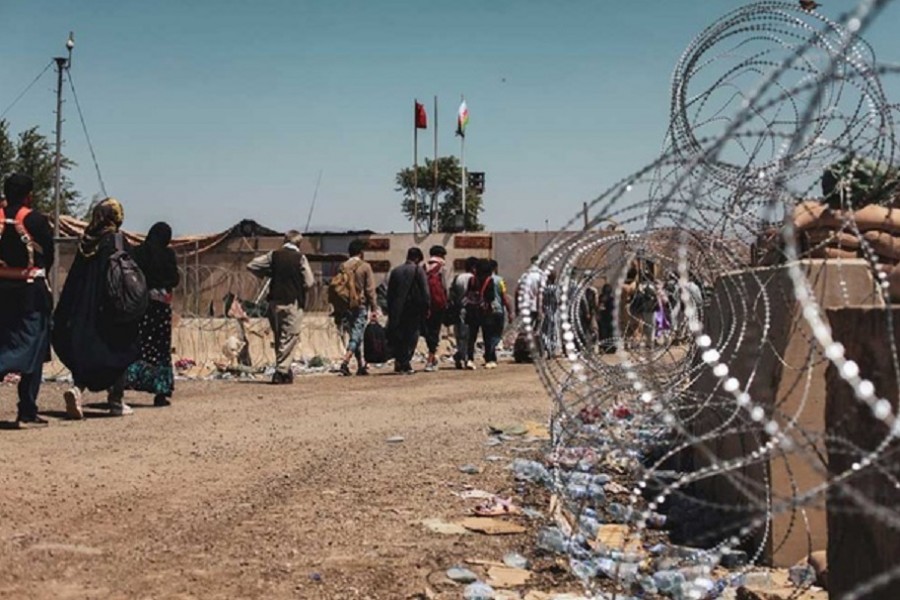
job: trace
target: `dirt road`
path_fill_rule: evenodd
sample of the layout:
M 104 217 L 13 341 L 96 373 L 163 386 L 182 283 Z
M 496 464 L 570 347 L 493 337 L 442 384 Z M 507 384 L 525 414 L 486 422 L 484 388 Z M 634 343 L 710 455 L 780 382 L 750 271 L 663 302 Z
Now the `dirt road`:
M 131 394 L 127 398 L 136 408 L 134 417 L 108 418 L 98 409 L 84 422 L 62 421 L 61 386 L 45 386 L 40 405 L 54 421 L 41 430 L 0 430 L 0 598 L 406 598 L 422 589 L 428 575 L 470 557 L 498 560 L 505 552 L 531 545 L 528 536 L 443 536 L 427 531 L 418 521 L 429 517 L 460 518 L 471 505 L 450 493 L 468 483 L 495 493 L 511 486 L 506 460 L 488 463 L 487 455 L 514 456 L 507 446 L 485 447 L 487 423 L 546 419 L 550 403 L 531 366 L 504 364 L 496 371 L 421 373 L 411 377 L 380 373 L 368 378 L 302 377 L 292 386 L 218 382 L 180 383 L 172 408 L 154 409 L 150 396 Z M 15 387 L 0 385 L 0 421 L 14 418 Z M 457 468 L 469 462 L 486 468 L 481 475 L 464 475 Z M 403 436 L 403 443 L 386 443 L 391 436 Z

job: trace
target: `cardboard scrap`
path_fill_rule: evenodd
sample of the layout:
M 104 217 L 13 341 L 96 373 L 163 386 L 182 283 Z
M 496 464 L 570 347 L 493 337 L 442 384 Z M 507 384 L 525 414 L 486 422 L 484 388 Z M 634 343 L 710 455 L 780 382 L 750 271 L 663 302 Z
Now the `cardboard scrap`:
M 530 421 L 525 423 L 527 435 L 531 437 L 546 440 L 550 440 L 550 435 L 549 430 L 546 424 Z
M 627 552 L 642 552 L 643 548 L 639 540 L 629 536 L 629 528 L 627 525 L 615 524 L 604 524 L 599 527 L 597 537 L 591 545 L 598 545 L 610 550 L 623 550 Z
M 460 524 L 454 523 L 449 523 L 437 518 L 429 518 L 421 521 L 420 523 L 432 532 L 444 535 L 460 535 L 467 534 L 468 530 Z
M 498 519 L 482 517 L 470 517 L 459 522 L 459 525 L 469 530 L 490 535 L 505 535 L 525 533 L 527 528 L 515 523 L 504 521 Z
M 489 424 L 490 431 L 494 434 L 503 434 L 511 436 L 523 436 L 527 434 L 528 430 L 527 426 L 520 423 L 511 423 L 509 424 L 503 424 L 499 425 Z
M 488 577 L 487 582 L 489 586 L 502 588 L 519 587 L 525 585 L 533 573 L 527 570 L 504 566 L 493 566 L 488 569 Z

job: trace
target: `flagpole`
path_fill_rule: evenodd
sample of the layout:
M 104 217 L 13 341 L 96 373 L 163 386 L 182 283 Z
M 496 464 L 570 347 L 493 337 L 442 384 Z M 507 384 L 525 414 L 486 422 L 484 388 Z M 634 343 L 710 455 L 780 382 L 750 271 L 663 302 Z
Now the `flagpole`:
M 465 134 L 463 130 L 463 135 L 461 135 L 461 160 L 462 182 L 462 217 L 463 215 L 462 231 L 466 232 L 466 220 L 467 210 L 466 199 L 467 177 L 465 163 L 465 156 L 464 152 L 465 146 Z
M 435 214 L 437 205 L 438 183 L 438 99 L 436 95 L 434 97 L 434 153 L 433 176 L 433 192 L 429 218 L 429 231 L 433 233 L 435 222 Z
M 417 109 L 418 105 L 417 99 L 414 99 L 414 117 L 413 121 L 414 129 L 414 160 L 413 183 L 414 215 L 414 234 L 418 234 L 418 186 L 417 140 L 418 134 L 418 113 Z

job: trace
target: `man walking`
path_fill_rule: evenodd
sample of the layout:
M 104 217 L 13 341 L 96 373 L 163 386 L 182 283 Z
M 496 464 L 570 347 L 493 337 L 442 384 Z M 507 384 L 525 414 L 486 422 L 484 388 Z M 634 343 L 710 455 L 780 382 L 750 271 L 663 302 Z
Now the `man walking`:
M 45 216 L 31 209 L 33 182 L 31 177 L 21 174 L 13 174 L 4 181 L 5 202 L 0 202 L 0 381 L 7 373 L 18 373 L 21 377 L 18 386 L 17 426 L 21 428 L 46 425 L 47 421 L 38 415 L 37 399 L 42 379 L 43 364 L 50 359 L 50 333 L 52 306 L 52 297 L 46 279 L 46 272 L 54 263 L 54 242 L 51 228 Z
M 341 376 L 351 376 L 349 362 L 355 355 L 357 362 L 357 376 L 369 375 L 363 352 L 363 340 L 367 324 L 370 318 L 377 318 L 378 312 L 376 289 L 372 267 L 364 259 L 363 254 L 366 244 L 365 240 L 353 240 L 348 247 L 349 259 L 342 264 L 339 271 L 346 274 L 347 280 L 348 304 L 340 318 L 341 329 L 348 337 L 348 342 L 340 369 Z
M 430 299 L 430 306 L 424 324 L 424 335 L 428 350 L 425 372 L 434 372 L 438 370 L 437 350 L 448 304 L 448 300 L 445 259 L 447 252 L 443 246 L 435 245 L 430 248 L 429 253 L 430 257 L 425 266 L 425 271 Z
M 411 363 L 418 341 L 420 327 L 430 305 L 430 298 L 425 272 L 420 266 L 424 259 L 422 251 L 416 247 L 408 249 L 406 262 L 390 271 L 388 282 L 388 335 L 394 355 L 396 372 L 406 374 L 414 373 Z
M 268 299 L 269 303 L 269 319 L 275 340 L 276 360 L 276 370 L 272 380 L 272 384 L 289 384 L 293 382 L 293 373 L 291 365 L 295 349 L 299 339 L 301 323 L 308 289 L 314 284 L 314 277 L 306 257 L 300 251 L 299 247 L 303 236 L 296 230 L 286 232 L 284 244 L 281 248 L 256 258 L 247 265 L 248 270 L 259 278 L 271 277 Z
M 478 259 L 474 257 L 468 257 L 465 263 L 465 271 L 456 275 L 451 283 L 450 290 L 450 309 L 453 313 L 454 333 L 456 344 L 456 352 L 454 356 L 455 369 L 464 369 L 467 363 L 467 351 L 469 334 L 464 303 L 471 281 L 475 275 Z

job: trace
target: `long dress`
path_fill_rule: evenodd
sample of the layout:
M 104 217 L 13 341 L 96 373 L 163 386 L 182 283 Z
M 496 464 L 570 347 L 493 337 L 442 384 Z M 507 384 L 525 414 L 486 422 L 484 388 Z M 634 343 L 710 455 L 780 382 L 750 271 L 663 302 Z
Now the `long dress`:
M 71 371 L 76 387 L 96 392 L 109 389 L 121 378 L 127 367 L 138 358 L 138 322 L 126 324 L 116 323 L 108 316 L 108 304 L 105 294 L 106 275 L 110 257 L 115 250 L 114 234 L 108 233 L 101 238 L 95 254 L 88 256 L 78 253 L 68 274 L 54 316 L 53 337 L 53 347 L 61 361 Z
M 158 244 L 154 239 L 154 230 L 161 224 L 157 224 L 151 231 L 146 242 L 134 250 L 135 260 L 145 275 L 150 292 L 148 309 L 139 325 L 140 357 L 128 367 L 126 374 L 125 389 L 146 392 L 171 399 L 174 391 L 174 374 L 172 362 L 172 324 L 171 291 L 180 283 L 175 254 L 168 246 L 171 231 L 166 226 L 167 232 Z
M 163 300 L 164 296 L 154 290 L 146 312 L 139 325 L 140 353 L 139 358 L 129 366 L 126 372 L 125 389 L 146 392 L 159 396 L 170 398 L 174 391 L 174 374 L 172 362 L 172 311 L 170 301 Z

